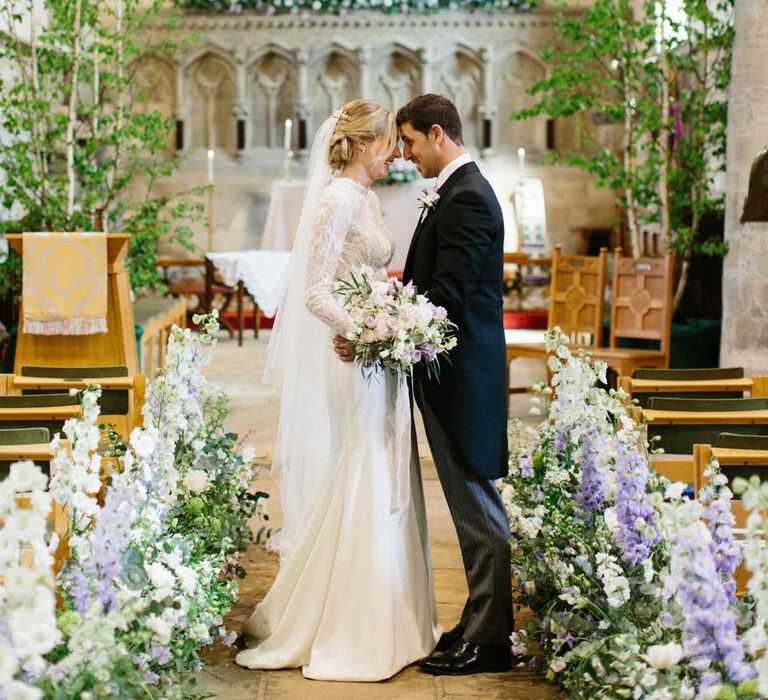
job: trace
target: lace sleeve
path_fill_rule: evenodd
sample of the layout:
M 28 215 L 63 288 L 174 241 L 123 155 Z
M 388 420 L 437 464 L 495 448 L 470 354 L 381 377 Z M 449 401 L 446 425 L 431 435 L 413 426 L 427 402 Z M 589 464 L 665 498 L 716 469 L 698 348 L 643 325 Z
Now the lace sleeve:
M 336 195 L 330 187 L 318 204 L 318 209 L 314 220 L 307 267 L 305 291 L 305 302 L 309 311 L 339 334 L 345 335 L 352 324 L 350 316 L 340 303 L 338 298 L 333 292 L 340 259 L 353 217 L 352 207 L 349 202 Z

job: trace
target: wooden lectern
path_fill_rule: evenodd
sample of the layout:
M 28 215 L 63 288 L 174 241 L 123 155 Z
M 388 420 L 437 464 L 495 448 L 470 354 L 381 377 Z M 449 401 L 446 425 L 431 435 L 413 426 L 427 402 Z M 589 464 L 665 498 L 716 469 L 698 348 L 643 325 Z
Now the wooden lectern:
M 18 375 L 24 365 L 82 367 L 105 366 L 126 366 L 130 376 L 138 373 L 137 347 L 128 271 L 125 265 L 130 239 L 129 234 L 109 233 L 107 237 L 107 333 L 84 335 L 36 335 L 25 333 L 23 327 L 23 312 L 24 302 L 23 291 L 15 359 L 14 372 Z M 6 234 L 6 238 L 16 252 L 23 256 L 23 246 L 24 234 Z

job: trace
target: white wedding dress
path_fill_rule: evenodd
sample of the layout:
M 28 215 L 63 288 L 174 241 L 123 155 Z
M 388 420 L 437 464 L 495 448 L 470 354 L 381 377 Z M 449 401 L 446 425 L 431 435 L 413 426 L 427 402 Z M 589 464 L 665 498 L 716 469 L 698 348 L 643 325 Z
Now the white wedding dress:
M 377 196 L 351 179 L 335 178 L 326 188 L 318 204 L 310 245 L 305 298 L 308 309 L 327 326 L 326 352 L 333 356 L 327 366 L 333 391 L 326 402 L 331 435 L 330 465 L 317 465 L 329 475 L 308 498 L 282 558 L 279 573 L 272 587 L 244 627 L 244 635 L 254 646 L 237 654 L 236 663 L 249 668 L 270 669 L 301 667 L 306 678 L 345 681 L 376 681 L 389 678 L 408 665 L 432 652 L 441 630 L 437 624 L 423 493 L 416 454 L 411 454 L 411 421 L 406 382 L 387 375 L 366 380 L 357 365 L 342 362 L 333 352 L 332 336 L 346 332 L 351 320 L 333 290 L 336 280 L 347 280 L 365 263 L 384 278 L 394 250 L 391 233 L 385 228 Z

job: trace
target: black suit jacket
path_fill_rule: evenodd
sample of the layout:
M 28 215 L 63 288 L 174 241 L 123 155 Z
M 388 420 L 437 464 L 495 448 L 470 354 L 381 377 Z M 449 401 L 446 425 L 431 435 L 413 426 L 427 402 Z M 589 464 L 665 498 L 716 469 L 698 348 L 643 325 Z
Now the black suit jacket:
M 502 309 L 503 245 L 504 231 L 502 213 L 495 194 L 475 163 L 471 162 L 458 168 L 438 190 L 439 199 L 435 208 L 423 217 L 412 239 L 404 269 L 404 281 L 413 280 L 419 291 L 427 294 L 431 301 L 446 308 L 449 319 L 458 325 L 457 346 L 450 354 L 452 365 L 442 360 L 440 381 L 428 380 L 419 372 L 414 379 L 421 382 L 425 399 L 447 432 L 455 438 L 455 444 L 468 466 L 481 476 L 494 479 L 506 475 L 508 460 L 507 424 L 506 357 Z

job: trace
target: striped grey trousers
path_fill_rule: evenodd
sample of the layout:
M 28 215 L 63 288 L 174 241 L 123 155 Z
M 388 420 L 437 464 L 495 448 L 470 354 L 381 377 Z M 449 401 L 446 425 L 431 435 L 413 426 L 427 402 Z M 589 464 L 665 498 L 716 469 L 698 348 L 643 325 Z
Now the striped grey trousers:
M 429 444 L 436 468 L 457 533 L 466 574 L 469 593 L 459 624 L 464 628 L 463 637 L 469 641 L 483 645 L 509 646 L 513 623 L 510 554 L 510 530 L 503 503 L 493 481 L 478 475 L 464 464 L 453 438 L 439 422 L 424 398 L 419 380 L 413 383 L 416 402 L 422 414 Z

